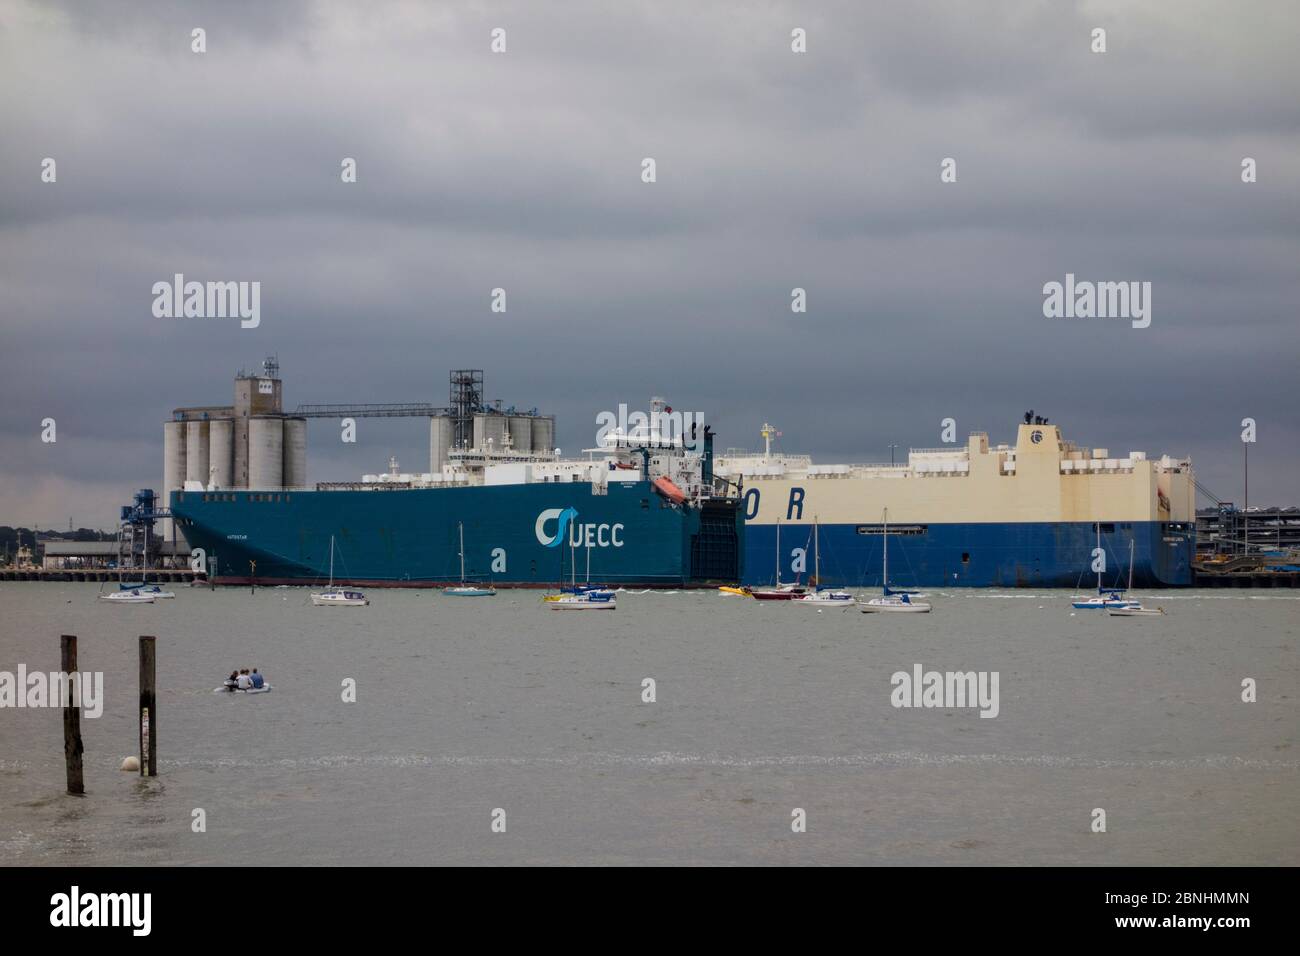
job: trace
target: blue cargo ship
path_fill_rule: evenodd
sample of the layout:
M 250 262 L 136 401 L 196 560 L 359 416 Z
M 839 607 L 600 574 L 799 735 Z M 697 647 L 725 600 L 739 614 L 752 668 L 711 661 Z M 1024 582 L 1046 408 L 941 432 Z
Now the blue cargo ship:
M 177 410 L 176 439 L 169 446 L 170 475 L 211 473 L 210 482 L 188 479 L 169 495 L 171 520 L 192 551 L 192 565 L 219 583 L 310 584 L 325 580 L 334 541 L 334 581 L 343 585 L 435 587 L 470 581 L 508 587 L 547 587 L 576 578 L 607 586 L 678 588 L 733 584 L 744 576 L 744 522 L 740 499 L 712 475 L 713 432 L 690 425 L 660 398 L 631 426 L 607 429 L 583 459 L 562 459 L 551 445 L 553 420 L 530 413 L 499 412 L 478 400 L 480 372 L 452 372 L 453 388 L 473 387 L 470 415 L 432 416 L 430 472 L 403 474 L 391 458 L 388 471 L 353 482 L 287 486 L 284 476 L 305 474 L 305 452 L 300 435 L 290 440 L 294 416 L 279 416 L 279 378 L 237 379 L 236 405 L 216 412 L 234 416 L 228 428 L 206 408 Z M 240 398 L 265 394 L 265 408 Z M 184 428 L 189 452 L 181 454 L 180 429 Z M 229 435 L 248 437 L 232 451 Z M 225 487 L 226 474 L 245 487 Z
M 723 498 L 672 501 L 649 480 L 614 479 L 604 482 L 532 482 L 514 485 L 341 490 L 173 491 L 170 508 L 190 548 L 198 548 L 218 583 L 307 584 L 326 579 L 331 537 L 336 541 L 335 582 L 371 586 L 444 586 L 461 580 L 459 524 L 464 524 L 466 578 L 499 586 L 550 587 L 573 576 L 603 584 L 633 587 L 691 587 L 733 582 L 743 576 L 744 523 L 736 500 Z

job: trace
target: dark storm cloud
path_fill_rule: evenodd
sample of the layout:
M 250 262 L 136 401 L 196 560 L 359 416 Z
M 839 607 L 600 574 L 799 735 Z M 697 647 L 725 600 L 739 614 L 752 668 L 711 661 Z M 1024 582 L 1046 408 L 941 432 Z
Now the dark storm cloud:
M 790 449 L 854 462 L 888 459 L 888 444 L 935 446 L 941 417 L 1005 441 L 1025 407 L 1043 410 L 1083 444 L 1193 455 L 1202 481 L 1223 497 L 1240 497 L 1240 418 L 1257 417 L 1262 441 L 1252 452 L 1252 500 L 1300 504 L 1300 428 L 1293 407 L 1300 228 L 1300 102 L 1294 97 L 1300 15 L 1293 4 L 840 4 L 534 3 L 474 4 L 219 3 L 5 4 L 0 13 L 0 283 L 4 346 L 0 366 L 0 521 L 61 522 L 75 500 L 79 523 L 106 524 L 132 488 L 161 480 L 161 422 L 174 405 L 229 402 L 232 372 L 279 353 L 289 402 L 445 400 L 449 367 L 485 367 L 490 396 L 557 413 L 565 453 L 591 443 L 596 411 L 660 394 L 715 421 L 723 445 L 753 445 L 764 419 L 780 424 Z M 391 453 L 412 469 L 428 461 L 424 423 L 364 421 L 356 448 L 337 442 L 335 424 L 312 422 L 310 477 L 335 480 L 382 469 Z M 173 275 L 263 282 L 262 326 L 152 318 L 150 286 Z M 1153 325 L 1043 319 L 1041 286 L 1072 271 L 1082 278 L 1152 281 Z M 508 289 L 508 314 L 488 313 L 489 289 Z M 939 185 L 938 162 L 955 156 L 959 183 Z M 58 445 L 39 442 L 40 418 L 59 420 Z M 789 312 L 791 287 L 808 289 L 810 313 Z M 1092 27 L 1108 29 L 1108 54 L 1087 51 Z M 509 53 L 489 53 L 489 30 L 507 28 Z M 1242 156 L 1260 161 L 1259 183 L 1240 183 Z M 58 159 L 58 184 L 38 181 L 42 157 Z M 358 159 L 359 182 L 339 183 L 342 157 Z M 639 182 L 641 157 L 657 158 L 659 182 Z M 792 27 L 808 29 L 808 54 L 789 52 Z M 208 53 L 190 53 L 190 29 L 207 29 Z

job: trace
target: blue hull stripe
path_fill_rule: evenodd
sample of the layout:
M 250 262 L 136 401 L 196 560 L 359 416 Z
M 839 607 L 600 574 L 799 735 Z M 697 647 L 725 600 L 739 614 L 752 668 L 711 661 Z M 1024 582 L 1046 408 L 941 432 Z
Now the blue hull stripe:
M 1095 587 L 1096 575 L 1091 569 L 1097 529 L 1093 523 L 984 523 L 976 524 L 929 524 L 920 534 L 889 534 L 889 582 L 896 587 Z M 1134 587 L 1180 587 L 1192 585 L 1191 564 L 1194 552 L 1194 534 L 1184 528 L 1172 529 L 1159 522 L 1117 523 L 1101 536 L 1106 555 L 1105 584 L 1127 583 L 1130 540 L 1135 541 Z M 858 525 L 821 525 L 820 530 L 822 581 L 828 585 L 846 587 L 880 587 L 882 567 L 882 534 L 858 534 Z M 774 578 L 776 526 L 748 522 L 745 531 L 745 584 L 769 584 Z M 795 580 L 800 550 L 806 553 L 805 581 L 813 568 L 811 525 L 781 523 L 782 581 Z

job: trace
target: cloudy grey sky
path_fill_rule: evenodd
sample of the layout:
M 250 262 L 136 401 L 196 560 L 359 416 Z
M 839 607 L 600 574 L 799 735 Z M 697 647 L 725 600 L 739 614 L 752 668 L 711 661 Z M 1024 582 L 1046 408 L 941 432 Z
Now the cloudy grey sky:
M 445 401 L 450 367 L 484 367 L 490 396 L 556 413 L 565 452 L 591 443 L 597 411 L 659 394 L 715 423 L 723 445 L 755 445 L 764 419 L 782 427 L 784 447 L 830 460 L 887 461 L 889 445 L 937 446 L 942 417 L 1008 441 L 1023 410 L 1033 406 L 1082 444 L 1193 456 L 1201 482 L 1221 497 L 1241 500 L 1241 418 L 1260 423 L 1251 457 L 1252 503 L 1300 504 L 1300 425 L 1295 386 L 1300 347 L 1300 5 L 1293 2 L 724 3 L 720 2 L 249 3 L 0 3 L 0 524 L 109 526 L 134 488 L 161 484 L 161 424 L 175 405 L 230 402 L 232 373 L 278 353 L 288 402 Z M 428 467 L 426 424 L 363 421 L 357 445 L 340 444 L 334 423 L 311 424 L 309 478 L 330 481 L 381 469 L 391 453 L 412 469 Z M 244 331 L 235 321 L 154 318 L 151 285 L 178 272 L 197 280 L 260 280 L 262 326 Z M 1070 272 L 1082 279 L 1151 281 L 1153 324 L 1043 318 L 1041 286 Z M 790 289 L 807 288 L 809 313 L 791 314 Z M 489 312 L 490 289 L 507 288 L 508 313 Z M 358 159 L 358 183 L 340 182 L 341 158 Z M 957 159 L 958 183 L 940 184 L 939 162 Z M 1107 29 L 1108 53 L 1090 53 L 1090 30 Z M 58 443 L 40 442 L 42 418 L 57 419 Z M 807 29 L 807 54 L 790 52 L 792 28 Z M 58 183 L 41 183 L 42 158 L 56 158 Z M 1259 182 L 1242 184 L 1240 162 L 1256 158 Z M 489 51 L 492 28 L 507 30 L 507 53 Z M 207 30 L 207 53 L 190 52 L 192 28 Z M 658 182 L 640 182 L 645 156 L 657 159 Z

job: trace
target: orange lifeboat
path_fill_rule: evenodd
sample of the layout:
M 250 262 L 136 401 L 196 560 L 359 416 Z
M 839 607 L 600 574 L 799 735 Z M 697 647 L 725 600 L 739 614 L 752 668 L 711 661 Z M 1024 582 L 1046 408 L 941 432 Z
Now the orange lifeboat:
M 655 490 L 674 504 L 680 504 L 684 502 L 687 496 L 683 490 L 668 478 L 662 476 L 655 479 L 652 484 Z

